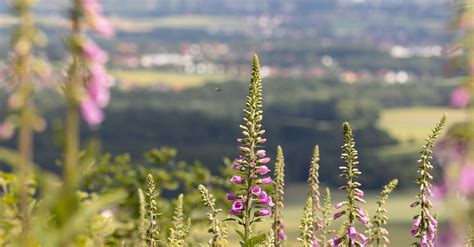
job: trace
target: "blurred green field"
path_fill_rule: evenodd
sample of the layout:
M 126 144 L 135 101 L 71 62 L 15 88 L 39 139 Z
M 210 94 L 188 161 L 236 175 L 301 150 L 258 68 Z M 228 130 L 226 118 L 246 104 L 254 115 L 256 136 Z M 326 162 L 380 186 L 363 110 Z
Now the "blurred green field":
M 447 122 L 448 126 L 452 123 L 460 121 L 464 119 L 466 114 L 464 110 L 439 107 L 411 107 L 409 108 L 402 108 L 384 109 L 381 113 L 381 118 L 379 121 L 379 126 L 384 129 L 385 129 L 396 138 L 402 142 L 418 142 L 423 141 L 425 137 L 429 134 L 430 130 L 439 120 L 444 113 L 447 113 Z
M 111 70 L 110 74 L 120 82 L 120 86 L 125 87 L 166 86 L 175 89 L 182 89 L 201 86 L 206 83 L 213 81 L 213 82 L 226 81 L 228 78 L 224 75 L 202 75 L 188 74 L 169 72 L 160 71 L 140 70 Z
M 238 28 L 241 29 L 245 27 L 241 18 L 229 16 L 189 15 L 178 15 L 174 16 L 141 18 L 124 18 L 116 16 L 111 17 L 111 21 L 118 30 L 129 32 L 145 32 L 160 28 L 185 29 L 207 29 L 214 28 L 225 29 L 229 28 L 234 29 Z M 64 17 L 40 15 L 36 17 L 38 24 L 47 26 L 60 27 L 67 27 L 67 21 Z M 18 20 L 14 17 L 10 15 L 0 15 L 0 27 L 10 26 L 18 23 Z

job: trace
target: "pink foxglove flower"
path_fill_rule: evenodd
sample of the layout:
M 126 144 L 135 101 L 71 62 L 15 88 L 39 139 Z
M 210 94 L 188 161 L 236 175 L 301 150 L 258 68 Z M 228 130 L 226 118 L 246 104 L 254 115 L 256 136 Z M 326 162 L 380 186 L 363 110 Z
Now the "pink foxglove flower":
M 108 38 L 112 37 L 115 33 L 115 29 L 111 23 L 108 20 L 101 16 L 96 16 L 93 21 L 93 27 L 95 31 L 104 37 Z
M 88 86 L 90 96 L 98 103 L 101 108 L 107 106 L 110 100 L 110 94 L 108 82 L 109 78 L 105 70 L 101 65 L 95 65 L 90 68 L 91 77 Z
M 250 187 L 250 192 L 255 195 L 258 196 L 259 196 L 262 191 L 262 189 L 257 185 L 255 186 L 251 188 Z
M 84 44 L 82 48 L 85 56 L 89 62 L 93 63 L 104 64 L 108 61 L 108 57 L 107 53 L 103 50 L 93 41 L 89 39 L 88 39 Z
M 344 204 L 345 206 L 345 202 L 343 201 L 344 202 L 340 202 L 335 205 L 335 208 L 338 209 L 342 207 Z
M 459 184 L 459 190 L 462 194 L 466 196 L 470 196 L 474 195 L 474 165 L 470 164 L 465 164 L 460 173 Z
M 226 194 L 226 199 L 232 201 L 236 200 L 237 196 L 234 194 L 228 194 L 230 193 Z
M 264 209 L 259 210 L 259 215 L 262 216 L 267 216 L 271 215 L 271 211 L 267 208 L 262 208 Z
M 331 245 L 335 247 L 339 246 L 342 242 L 342 238 L 336 237 L 333 238 L 329 240 L 331 241 L 329 241 Z
M 356 229 L 352 226 L 351 225 L 348 229 L 348 236 L 353 242 L 356 239 L 357 235 Z
M 263 158 L 266 156 L 266 151 L 264 150 L 258 150 L 256 153 L 258 157 Z
M 278 238 L 280 238 L 282 240 L 287 240 L 287 236 L 283 230 L 280 230 L 278 233 Z
M 418 216 L 415 220 L 412 225 L 411 233 L 412 235 L 416 235 L 416 234 L 418 231 L 421 221 L 420 217 Z
M 360 239 L 362 243 L 363 245 L 364 243 L 364 245 L 368 243 L 368 239 L 364 234 L 360 233 L 359 232 L 358 236 Z
M 261 164 L 268 164 L 266 163 L 270 162 L 270 158 L 268 157 L 264 158 L 263 158 L 257 161 Z
M 335 220 L 341 217 L 345 212 L 346 211 L 339 211 L 341 212 L 337 212 L 333 215 L 333 219 Z
M 269 171 L 270 173 L 270 170 L 267 166 L 263 165 L 258 168 L 258 172 L 260 175 L 264 175 L 268 173 Z
M 90 97 L 86 97 L 86 99 L 82 100 L 80 107 L 81 109 L 81 113 L 84 118 L 84 120 L 90 125 L 88 126 L 94 127 L 98 126 L 103 120 L 104 118 L 103 113 L 99 106 Z
M 358 216 L 357 218 L 363 225 L 367 225 L 368 224 L 368 220 L 366 216 Z
M 231 183 L 238 184 L 242 183 L 243 179 L 242 177 L 238 175 L 234 175 L 233 177 L 232 175 L 231 182 L 233 182 Z
M 242 201 L 234 201 L 233 205 L 232 203 L 232 207 L 229 212 L 229 213 L 233 215 L 237 215 L 241 213 L 244 208 L 244 205 Z
M 450 103 L 452 107 L 457 108 L 464 108 L 469 105 L 470 99 L 470 95 L 468 90 L 464 87 L 459 87 L 452 91 L 450 95 Z
M 263 184 L 271 184 L 272 182 L 272 178 L 271 177 L 267 177 L 262 179 L 259 181 Z

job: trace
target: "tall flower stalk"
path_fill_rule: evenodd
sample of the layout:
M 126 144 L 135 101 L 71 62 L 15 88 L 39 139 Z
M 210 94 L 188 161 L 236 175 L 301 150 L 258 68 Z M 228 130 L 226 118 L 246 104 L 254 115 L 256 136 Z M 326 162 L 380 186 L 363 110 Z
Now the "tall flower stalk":
M 388 238 L 388 230 L 384 227 L 387 223 L 388 217 L 386 216 L 387 210 L 383 207 L 388 199 L 390 193 L 395 189 L 398 184 L 398 180 L 394 179 L 384 186 L 380 194 L 377 198 L 377 208 L 374 216 L 370 223 L 369 232 L 370 232 L 369 237 L 369 243 L 375 246 L 387 246 L 390 242 Z
M 353 136 L 352 129 L 349 123 L 345 122 L 343 125 L 343 136 L 344 134 L 341 159 L 345 162 L 345 166 L 340 166 L 339 168 L 342 172 L 340 176 L 346 179 L 347 183 L 339 188 L 346 191 L 347 195 L 346 201 L 343 201 L 336 204 L 335 209 L 345 208 L 334 214 L 334 220 L 346 214 L 346 219 L 343 224 L 344 228 L 344 233 L 340 236 L 336 237 L 332 239 L 332 244 L 338 246 L 341 242 L 348 246 L 354 246 L 365 245 L 368 240 L 366 236 L 356 230 L 355 225 L 355 219 L 359 220 L 363 225 L 367 225 L 368 221 L 365 211 L 357 204 L 361 203 L 365 203 L 364 196 L 364 192 L 359 188 L 361 184 L 354 180 L 362 174 L 357 167 L 358 165 L 358 153 L 355 147 L 355 142 Z
M 426 142 L 423 146 L 420 155 L 418 173 L 419 175 L 415 182 L 419 185 L 419 192 L 417 196 L 417 200 L 411 204 L 411 207 L 419 207 L 420 211 L 419 214 L 415 215 L 411 231 L 411 234 L 415 237 L 419 239 L 419 241 L 413 244 L 417 246 L 433 246 L 435 242 L 436 234 L 438 226 L 438 222 L 432 214 L 432 204 L 429 198 L 433 195 L 431 190 L 433 177 L 430 173 L 433 168 L 431 163 L 432 159 L 432 150 L 435 142 L 446 122 L 446 115 L 444 115 L 432 130 L 431 134 L 426 138 Z
M 153 247 L 158 246 L 159 238 L 159 231 L 158 216 L 159 218 L 158 201 L 159 193 L 157 192 L 155 180 L 151 174 L 148 174 L 146 178 L 147 186 L 144 193 L 140 188 L 139 192 L 140 202 L 140 229 L 144 246 Z
M 319 226 L 321 223 L 321 218 L 317 216 L 321 210 L 320 196 L 319 185 L 319 163 L 320 157 L 319 150 L 319 146 L 315 145 L 312 158 L 310 165 L 308 181 L 309 187 L 309 192 L 308 196 L 312 198 L 313 203 L 312 204 L 313 230 L 313 241 L 317 243 L 319 241 L 316 236 Z
M 177 201 L 172 223 L 173 226 L 171 227 L 168 239 L 168 246 L 173 247 L 181 247 L 185 246 L 185 241 L 190 232 L 191 222 L 190 218 L 185 219 L 183 209 L 184 205 L 183 204 L 183 194 L 180 194 Z
M 332 223 L 332 209 L 331 198 L 330 189 L 326 187 L 323 202 L 322 209 L 321 213 L 322 217 L 321 216 L 320 233 L 321 231 L 320 238 L 323 247 L 327 247 L 329 243 L 328 242 L 329 234 L 333 232 L 334 231 L 330 229 L 330 227 Z
M 313 224 L 314 226 L 313 218 L 312 214 L 313 202 L 311 197 L 308 197 L 304 208 L 303 215 L 299 228 L 300 230 L 300 236 L 297 240 L 301 243 L 303 247 L 313 247 L 314 244 L 318 244 L 314 242 L 313 233 Z
M 226 236 L 227 232 L 221 221 L 219 220 L 218 215 L 222 210 L 217 208 L 215 204 L 216 201 L 214 197 L 208 190 L 204 185 L 198 185 L 198 189 L 201 195 L 201 200 L 203 201 L 204 205 L 210 208 L 210 211 L 207 213 L 209 221 L 210 226 L 208 232 L 213 235 L 209 242 L 209 246 L 213 247 L 217 247 L 224 246 L 227 244 Z
M 242 227 L 244 231 L 238 231 L 244 245 L 259 240 L 264 240 L 264 235 L 260 235 L 254 236 L 253 229 L 254 223 L 261 221 L 263 217 L 271 215 L 271 208 L 273 204 L 271 197 L 261 186 L 272 184 L 272 178 L 266 174 L 271 170 L 266 165 L 270 160 L 262 146 L 267 141 L 262 135 L 266 132 L 262 127 L 261 122 L 263 118 L 262 103 L 262 85 L 260 77 L 260 67 L 257 55 L 254 55 L 252 65 L 252 72 L 249 89 L 249 93 L 247 97 L 244 110 L 244 122 L 241 126 L 243 137 L 238 139 L 239 145 L 238 149 L 241 154 L 234 162 L 234 168 L 236 175 L 232 176 L 231 182 L 239 188 L 235 194 L 228 194 L 227 199 L 233 202 L 229 213 Z
M 274 221 L 272 226 L 273 228 L 273 232 L 274 246 L 278 247 L 282 246 L 283 241 L 287 239 L 284 229 L 283 217 L 284 199 L 284 188 L 285 184 L 284 179 L 284 174 L 285 164 L 283 152 L 281 146 L 277 146 L 277 156 L 275 165 L 274 178 L 274 191 L 272 195 L 275 205 L 272 210 L 273 214 Z
M 28 185 L 32 179 L 33 171 L 32 167 L 33 151 L 33 132 L 41 123 L 41 118 L 37 115 L 32 102 L 32 98 L 34 91 L 32 65 L 33 56 L 32 51 L 35 45 L 41 38 L 39 31 L 35 27 L 32 12 L 34 1 L 26 0 L 14 0 L 12 7 L 12 11 L 19 19 L 19 24 L 12 36 L 12 43 L 14 54 L 12 66 L 17 85 L 16 90 L 9 99 L 8 105 L 9 110 L 17 114 L 19 131 L 17 139 L 17 144 L 19 155 L 18 165 L 16 169 L 18 180 L 19 207 L 21 222 L 21 231 L 19 239 L 22 245 L 26 245 L 30 244 L 30 223 L 30 219 L 29 206 L 31 202 Z M 8 120 L 1 126 L 10 130 L 4 138 L 11 136 L 14 130 L 12 122 Z
M 112 27 L 108 21 L 102 16 L 102 7 L 97 0 L 72 0 L 72 7 L 70 12 L 71 26 L 72 28 L 69 40 L 72 62 L 69 68 L 69 76 L 68 81 L 65 86 L 65 93 L 67 100 L 67 107 L 65 125 L 65 142 L 64 175 L 66 188 L 73 187 L 77 183 L 76 168 L 78 164 L 79 142 L 79 113 L 81 113 L 87 123 L 91 126 L 97 126 L 103 119 L 101 108 L 106 106 L 110 98 L 108 77 L 105 67 L 108 57 L 106 53 L 97 45 L 83 34 L 84 29 L 88 27 L 103 36 L 110 37 L 114 32 Z

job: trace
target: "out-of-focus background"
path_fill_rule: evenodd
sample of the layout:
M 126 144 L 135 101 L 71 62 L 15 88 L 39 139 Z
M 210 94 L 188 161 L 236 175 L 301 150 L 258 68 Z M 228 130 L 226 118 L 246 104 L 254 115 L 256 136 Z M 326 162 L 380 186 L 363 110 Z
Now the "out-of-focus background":
M 301 208 L 304 196 L 297 184 L 305 181 L 314 144 L 319 144 L 321 151 L 320 180 L 327 185 L 336 188 L 341 182 L 338 177 L 342 122 L 348 119 L 353 125 L 363 173 L 362 184 L 366 190 L 378 189 L 392 178 L 399 178 L 401 191 L 409 191 L 414 188 L 417 155 L 424 138 L 443 113 L 448 112 L 448 123 L 464 118 L 463 111 L 448 108 L 448 94 L 460 81 L 445 58 L 456 37 L 448 26 L 455 12 L 447 0 L 216 0 L 103 0 L 105 11 L 117 28 L 117 35 L 111 39 L 95 37 L 110 54 L 109 68 L 114 80 L 112 103 L 107 109 L 105 121 L 98 130 L 83 129 L 83 134 L 100 136 L 103 151 L 115 154 L 127 152 L 139 160 L 144 151 L 163 145 L 178 148 L 178 158 L 190 161 L 198 160 L 215 172 L 222 166 L 224 157 L 234 158 L 237 154 L 235 149 L 249 77 L 251 54 L 258 53 L 261 62 L 264 92 L 264 125 L 268 135 L 268 152 L 275 154 L 277 144 L 281 144 L 285 151 L 289 189 L 302 195 L 287 198 L 289 207 Z M 68 31 L 67 13 L 63 12 L 68 3 L 64 0 L 41 0 L 35 10 L 40 28 L 49 40 L 39 55 L 59 67 L 66 57 L 64 41 Z M 38 107 L 48 121 L 48 128 L 36 141 L 36 161 L 54 170 L 58 150 L 49 136 L 55 129 L 55 120 L 61 116 L 63 104 L 57 93 L 44 89 L 37 96 Z M 9 37 L 16 20 L 11 16 L 6 1 L 0 1 L 0 63 L 8 62 Z M 401 225 L 401 247 L 408 241 L 408 218 L 405 213 L 397 220 L 401 207 L 408 208 L 411 198 L 401 192 L 390 208 L 398 209 L 394 222 Z M 41 87 L 50 88 L 61 75 L 56 72 Z M 302 210 L 296 210 L 288 216 L 295 218 Z M 0 90 L 0 97 L 5 98 L 5 92 Z

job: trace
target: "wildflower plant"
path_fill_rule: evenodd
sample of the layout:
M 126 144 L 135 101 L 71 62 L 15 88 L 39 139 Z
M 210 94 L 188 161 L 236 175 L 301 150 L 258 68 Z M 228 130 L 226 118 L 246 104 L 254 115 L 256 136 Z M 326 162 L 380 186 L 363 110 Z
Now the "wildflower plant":
M 320 238 L 319 238 L 322 245 L 324 247 L 328 246 L 328 242 L 329 234 L 333 232 L 330 227 L 332 223 L 332 209 L 331 198 L 330 189 L 326 187 L 321 211 L 321 219 L 319 228 L 320 232 Z
M 16 169 L 18 179 L 19 205 L 19 211 L 21 222 L 21 232 L 19 238 L 21 245 L 31 245 L 31 227 L 30 206 L 32 199 L 28 189 L 33 173 L 32 161 L 33 157 L 33 131 L 45 123 L 36 112 L 33 105 L 32 98 L 34 89 L 32 69 L 32 54 L 34 46 L 41 40 L 41 33 L 35 28 L 32 13 L 33 1 L 23 0 L 13 1 L 12 9 L 13 13 L 19 17 L 20 23 L 12 36 L 12 41 L 14 53 L 14 57 L 12 65 L 14 77 L 16 80 L 16 90 L 8 100 L 8 108 L 17 115 L 19 131 L 17 143 L 19 155 L 19 160 Z M 4 137 L 10 137 L 14 131 L 14 126 L 12 121 L 8 120 L 1 125 L 10 129 Z
M 394 179 L 384 186 L 380 194 L 377 198 L 377 208 L 374 216 L 370 222 L 369 233 L 369 243 L 378 246 L 387 246 L 390 242 L 388 237 L 389 231 L 384 227 L 388 222 L 388 217 L 386 216 L 387 210 L 383 206 L 387 201 L 390 193 L 395 189 L 398 184 L 398 180 Z
M 172 221 L 173 226 L 170 228 L 170 232 L 168 238 L 168 242 L 167 246 L 174 247 L 181 247 L 185 246 L 185 242 L 187 237 L 188 237 L 191 225 L 191 219 L 189 218 L 185 219 L 183 208 L 183 199 L 184 195 L 180 194 L 177 199 L 175 211 L 173 217 L 173 223 Z
M 313 231 L 313 225 L 314 225 L 312 213 L 313 204 L 312 197 L 308 197 L 305 205 L 303 213 L 303 217 L 301 218 L 301 222 L 299 227 L 300 231 L 300 236 L 297 240 L 301 243 L 303 247 L 312 247 L 315 243 L 317 247 L 317 243 L 314 242 Z
M 271 215 L 271 207 L 274 206 L 272 199 L 268 193 L 264 190 L 263 186 L 272 184 L 272 179 L 268 174 L 270 171 L 266 164 L 270 163 L 270 158 L 266 156 L 266 151 L 262 148 L 266 140 L 263 136 L 265 132 L 261 123 L 263 118 L 262 103 L 262 85 L 260 77 L 260 67 L 257 55 L 254 55 L 252 63 L 252 72 L 249 89 L 249 93 L 246 99 L 243 118 L 244 122 L 241 126 L 243 137 L 238 140 L 239 145 L 238 149 L 241 154 L 234 162 L 233 168 L 237 174 L 232 176 L 231 181 L 238 189 L 234 194 L 228 194 L 226 198 L 232 202 L 232 206 L 228 213 L 232 216 L 229 220 L 235 220 L 244 229 L 237 231 L 242 240 L 241 245 L 259 244 L 265 240 L 265 234 L 255 235 L 253 231 L 254 224 Z
M 159 195 L 156 188 L 156 184 L 154 179 L 152 175 L 148 174 L 146 178 L 147 185 L 146 189 L 144 193 L 141 189 L 139 190 L 140 204 L 140 219 L 141 223 L 140 225 L 142 236 L 142 241 L 144 241 L 144 246 L 148 246 L 152 247 L 157 245 L 159 241 L 159 231 L 158 216 L 159 218 L 158 199 Z
M 349 246 L 358 246 L 367 244 L 368 238 L 360 232 L 357 232 L 355 225 L 355 220 L 360 221 L 363 225 L 367 225 L 368 221 L 366 214 L 362 208 L 357 204 L 361 203 L 365 203 L 364 196 L 364 192 L 359 188 L 361 184 L 354 180 L 362 174 L 357 167 L 358 165 L 358 153 L 355 147 L 355 143 L 351 127 L 349 123 L 345 122 L 343 125 L 343 142 L 341 159 L 345 162 L 345 165 L 338 168 L 342 171 L 340 176 L 347 180 L 346 184 L 340 187 L 341 189 L 346 191 L 347 195 L 346 201 L 339 202 L 335 206 L 336 209 L 344 208 L 342 210 L 335 213 L 333 218 L 337 219 L 344 215 L 346 216 L 346 220 L 343 222 L 344 232 L 339 236 L 332 239 L 331 241 L 333 245 L 339 245 L 341 242 Z
M 275 204 L 272 211 L 273 213 L 273 223 L 272 227 L 273 232 L 274 246 L 282 246 L 282 242 L 287 239 L 284 229 L 283 217 L 284 199 L 284 185 L 285 187 L 284 176 L 285 163 L 284 159 L 283 150 L 280 145 L 277 148 L 277 156 L 275 165 L 274 178 L 274 189 L 272 195 Z
M 319 150 L 319 146 L 315 145 L 312 158 L 310 165 L 308 181 L 309 187 L 309 195 L 312 199 L 313 203 L 312 206 L 313 228 L 313 241 L 316 242 L 320 241 L 315 237 L 321 223 L 321 218 L 317 216 L 321 210 L 320 196 L 319 185 L 319 163 L 320 157 Z
M 423 146 L 420 155 L 418 173 L 419 175 L 415 183 L 419 185 L 419 192 L 417 196 L 417 200 L 411 204 L 411 207 L 419 207 L 420 211 L 419 213 L 413 217 L 413 222 L 411 232 L 413 236 L 419 239 L 419 241 L 412 244 L 418 246 L 433 246 L 435 242 L 436 234 L 438 226 L 438 222 L 432 214 L 432 204 L 430 198 L 433 195 L 431 190 L 432 186 L 431 183 L 433 176 L 429 173 L 433 168 L 432 163 L 432 150 L 435 142 L 446 122 L 446 115 L 444 115 L 432 130 L 431 134 L 426 138 L 426 142 Z
M 201 198 L 205 206 L 209 207 L 210 211 L 207 213 L 210 226 L 207 231 L 213 235 L 209 242 L 209 246 L 214 247 L 218 247 L 227 245 L 226 235 L 227 237 L 227 232 L 225 227 L 221 221 L 220 221 L 218 216 L 222 209 L 216 208 L 216 201 L 214 197 L 208 190 L 204 185 L 198 185 L 198 189 L 201 194 Z

